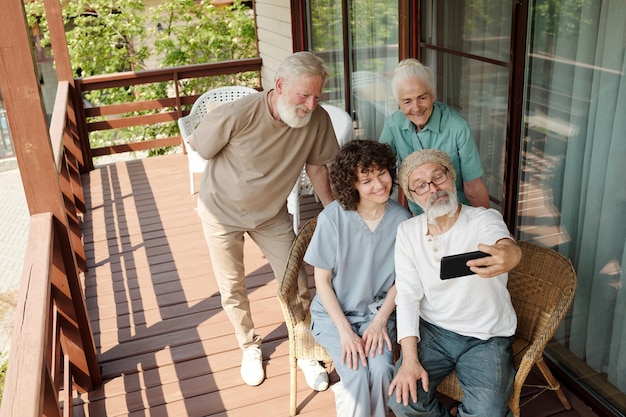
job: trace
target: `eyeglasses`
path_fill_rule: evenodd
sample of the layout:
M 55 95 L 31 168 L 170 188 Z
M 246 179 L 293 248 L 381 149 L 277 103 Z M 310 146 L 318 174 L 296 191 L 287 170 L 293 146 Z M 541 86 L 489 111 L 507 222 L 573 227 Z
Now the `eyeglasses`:
M 447 168 L 444 172 L 435 174 L 435 175 L 430 182 L 422 182 L 418 184 L 414 189 L 408 189 L 412 192 L 416 195 L 419 196 L 426 194 L 430 189 L 430 185 L 432 184 L 436 186 L 443 184 L 447 179 L 447 172 L 448 172 Z

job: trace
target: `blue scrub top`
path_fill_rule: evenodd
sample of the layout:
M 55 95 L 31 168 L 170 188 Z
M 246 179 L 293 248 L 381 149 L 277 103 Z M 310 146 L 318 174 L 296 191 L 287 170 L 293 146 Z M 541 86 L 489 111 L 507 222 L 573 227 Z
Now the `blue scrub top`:
M 378 299 L 384 298 L 388 290 L 395 282 L 394 249 L 397 228 L 400 223 L 410 217 L 410 213 L 395 201 L 389 200 L 386 211 L 373 233 L 368 227 L 356 210 L 344 210 L 337 201 L 331 203 L 319 214 L 316 229 L 304 258 L 307 263 L 320 268 L 332 271 L 332 285 L 343 312 L 351 323 L 362 321 L 369 313 L 368 305 Z M 319 297 L 315 295 L 311 305 L 312 320 L 330 319 Z

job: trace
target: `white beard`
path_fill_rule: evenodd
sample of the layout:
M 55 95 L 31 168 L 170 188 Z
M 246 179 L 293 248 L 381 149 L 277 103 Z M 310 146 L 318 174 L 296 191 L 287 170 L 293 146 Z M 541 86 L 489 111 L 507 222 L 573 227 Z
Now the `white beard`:
M 431 195 L 424 209 L 425 215 L 426 213 L 428 223 L 434 224 L 438 217 L 445 216 L 453 217 L 458 208 L 458 199 L 455 191 L 451 192 L 449 191 L 441 190 Z M 449 197 L 439 202 L 433 203 L 436 199 L 444 195 Z
M 283 99 L 283 96 L 279 96 L 277 102 L 277 109 L 281 119 L 285 124 L 292 128 L 300 128 L 305 126 L 310 121 L 312 114 L 306 107 L 302 106 L 293 106 L 291 105 Z M 306 112 L 303 116 L 298 115 L 298 110 L 302 110 Z

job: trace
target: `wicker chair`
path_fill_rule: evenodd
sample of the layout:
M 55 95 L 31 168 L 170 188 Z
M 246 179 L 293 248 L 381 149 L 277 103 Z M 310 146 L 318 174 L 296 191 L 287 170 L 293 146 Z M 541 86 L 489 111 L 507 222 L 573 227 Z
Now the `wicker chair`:
M 278 298 L 284 315 L 289 337 L 290 381 L 290 415 L 294 417 L 297 413 L 297 358 L 308 358 L 326 362 L 331 361 L 324 348 L 315 341 L 310 331 L 310 323 L 311 319 L 309 311 L 304 307 L 298 291 L 298 278 L 299 272 L 303 265 L 303 258 L 316 226 L 317 218 L 312 218 L 301 229 L 292 245 L 281 284 L 278 290 Z
M 556 380 L 543 360 L 543 350 L 554 334 L 559 324 L 565 316 L 573 300 L 576 286 L 576 274 L 569 260 L 555 251 L 526 242 L 520 241 L 519 244 L 522 250 L 522 259 L 519 265 L 509 273 L 508 287 L 518 319 L 518 324 L 513 348 L 514 352 L 514 363 L 517 370 L 514 385 L 514 390 L 509 403 L 510 408 L 516 417 L 520 417 L 520 394 L 525 381 L 532 367 L 536 364 L 547 383 L 540 392 L 530 398 L 527 402 L 535 398 L 547 389 L 555 392 L 565 409 L 570 410 L 571 406 Z M 440 384 L 437 390 L 450 398 L 461 401 L 463 394 L 455 373 L 453 373 Z
M 204 116 L 213 108 L 223 103 L 234 101 L 248 94 L 257 93 L 255 89 L 243 86 L 224 86 L 209 90 L 200 96 L 194 103 L 189 114 L 178 119 L 177 121 L 188 160 L 190 179 L 190 190 L 191 194 L 195 194 L 194 179 L 194 173 L 202 173 L 206 165 L 206 161 L 194 150 L 189 146 L 189 137 L 198 125 Z

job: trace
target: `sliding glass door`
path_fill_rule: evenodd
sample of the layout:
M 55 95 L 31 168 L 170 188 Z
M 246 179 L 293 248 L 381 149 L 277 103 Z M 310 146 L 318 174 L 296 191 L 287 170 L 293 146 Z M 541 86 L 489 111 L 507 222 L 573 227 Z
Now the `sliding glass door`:
M 310 35 L 309 44 L 311 49 L 328 63 L 333 71 L 333 77 L 327 85 L 325 91 L 325 100 L 349 110 L 355 121 L 357 137 L 363 139 L 378 140 L 385 117 L 397 108 L 390 89 L 390 78 L 399 59 L 398 42 L 399 23 L 398 14 L 398 1 L 362 0 L 346 0 L 342 1 L 322 0 L 308 2 Z
M 626 413 L 626 277 L 623 270 L 626 260 L 626 10 L 624 2 L 598 1 L 537 1 L 530 1 L 525 108 L 523 132 L 518 222 L 520 238 L 553 248 L 571 258 L 578 275 L 578 287 L 569 318 L 563 323 L 549 349 L 549 357 L 565 369 L 610 408 Z
M 329 62 L 335 73 L 325 92 L 325 98 L 351 111 L 361 138 L 377 139 L 385 116 L 396 109 L 389 84 L 396 63 L 411 50 L 437 75 L 437 99 L 457 108 L 467 119 L 478 144 L 493 208 L 502 209 L 516 237 L 555 249 L 571 259 L 578 274 L 578 286 L 574 304 L 545 353 L 549 358 L 616 415 L 626 415 L 626 277 L 622 269 L 626 262 L 626 10 L 624 2 L 592 0 L 492 0 L 422 0 L 418 2 L 368 0 L 307 1 L 310 32 L 309 47 Z M 415 7 L 408 15 L 417 18 L 399 19 L 401 14 Z M 410 45 L 401 52 L 399 45 Z
M 509 101 L 509 74 L 513 5 L 510 0 L 483 1 L 475 0 L 422 0 L 420 4 L 420 60 L 433 69 L 437 77 L 437 99 L 460 111 L 467 119 L 478 146 L 485 173 L 483 179 L 488 189 L 492 207 L 501 209 L 503 194 L 508 105 Z

